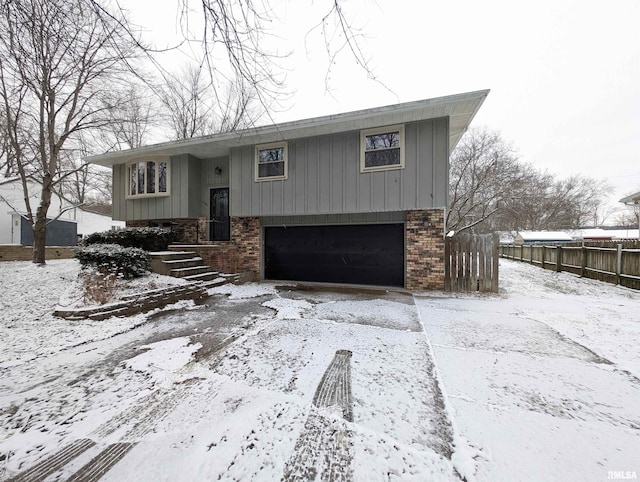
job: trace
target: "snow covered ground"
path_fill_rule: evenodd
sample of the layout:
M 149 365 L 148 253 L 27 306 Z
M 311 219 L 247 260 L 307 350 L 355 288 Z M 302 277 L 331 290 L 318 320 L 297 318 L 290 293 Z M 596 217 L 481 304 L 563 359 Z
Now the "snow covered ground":
M 600 481 L 624 477 L 637 478 L 640 472 L 640 293 L 563 273 L 555 273 L 522 263 L 500 260 L 501 295 L 497 297 L 415 298 L 431 345 L 456 430 L 476 449 L 476 479 L 481 480 L 564 480 Z
M 76 261 L 56 261 L 41 269 L 28 263 L 0 263 L 0 325 L 3 334 L 0 361 L 0 481 L 36 466 L 40 478 L 56 482 L 106 466 L 108 471 L 101 480 L 306 480 L 461 480 L 605 480 L 640 475 L 640 293 L 508 261 L 501 261 L 501 291 L 500 296 L 302 291 L 269 283 L 217 287 L 206 305 L 187 304 L 185 310 L 98 322 L 58 320 L 49 314 L 61 299 L 67 300 L 78 271 Z

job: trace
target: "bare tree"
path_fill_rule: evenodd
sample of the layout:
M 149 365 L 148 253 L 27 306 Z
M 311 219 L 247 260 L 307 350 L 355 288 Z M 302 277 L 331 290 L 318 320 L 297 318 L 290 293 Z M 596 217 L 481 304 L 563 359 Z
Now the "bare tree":
M 197 67 L 189 66 L 174 78 L 170 80 L 160 88 L 160 100 L 165 108 L 167 118 L 173 132 L 173 139 L 185 139 L 205 135 L 211 122 L 213 111 L 206 83 L 202 80 L 202 70 Z
M 450 208 L 447 214 L 447 229 L 458 232 L 473 229 L 479 232 L 557 229 L 574 228 L 597 224 L 603 213 L 607 187 L 606 183 L 578 175 L 560 180 L 550 173 L 537 170 L 532 165 L 519 160 L 513 148 L 503 141 L 499 133 L 485 129 L 471 129 L 464 136 L 452 154 L 450 166 Z
M 279 41 L 278 33 L 271 31 L 272 18 L 279 16 L 278 11 L 284 4 L 267 0 L 202 0 L 197 8 L 188 0 L 176 0 L 178 25 L 182 38 L 176 43 L 152 48 L 138 45 L 166 78 L 172 77 L 157 59 L 156 54 L 178 49 L 189 52 L 196 64 L 205 67 L 213 88 L 230 83 L 237 92 L 244 92 L 248 85 L 257 103 L 268 113 L 272 105 L 279 100 L 284 92 L 284 70 L 278 63 L 289 54 L 290 45 L 284 49 L 275 47 Z M 321 0 L 320 5 L 324 12 L 316 26 L 309 32 L 320 30 L 324 42 L 327 64 L 327 91 L 331 69 L 338 57 L 347 55 L 366 72 L 369 78 L 384 86 L 374 73 L 364 49 L 364 37 L 351 18 L 345 6 L 348 2 L 344 0 Z M 102 7 L 104 0 L 87 0 L 101 16 L 112 15 Z M 350 14 L 355 17 L 357 5 Z M 122 26 L 129 29 L 129 25 L 123 22 Z M 136 35 L 132 34 L 133 40 L 137 42 Z
M 471 129 L 463 137 L 452 154 L 450 165 L 450 184 L 449 193 L 450 203 L 446 221 L 447 229 L 459 232 L 483 225 L 490 229 L 489 221 L 503 206 L 504 200 L 512 195 L 513 188 L 523 182 L 523 171 L 514 150 L 504 142 L 499 133 L 483 129 Z
M 513 194 L 505 203 L 504 208 L 499 214 L 499 224 L 503 229 L 512 230 L 528 229 L 533 230 L 564 229 L 598 225 L 599 217 L 598 213 L 602 211 L 607 188 L 606 183 L 577 175 L 564 179 L 558 179 L 550 173 L 531 170 L 522 191 L 515 190 Z
M 15 161 L 15 168 L 22 182 L 26 209 L 34 234 L 33 262 L 41 264 L 45 263 L 45 234 L 52 194 L 70 173 L 64 169 L 61 159 L 65 145 L 83 130 L 103 126 L 107 119 L 104 105 L 100 100 L 100 93 L 113 88 L 127 67 L 126 62 L 132 58 L 136 47 L 131 41 L 131 31 L 123 31 L 124 17 L 98 15 L 86 0 L 2 0 L 0 4 L 0 97 L 6 132 Z M 28 180 L 31 176 L 41 184 L 38 207 L 34 209 L 29 197 Z
M 180 72 L 158 89 L 160 100 L 165 112 L 165 117 L 172 130 L 172 138 L 177 139 L 185 139 L 220 132 L 232 131 L 252 124 L 264 110 L 262 106 L 254 105 L 255 92 L 243 82 L 228 85 L 226 89 L 215 89 L 200 67 L 188 66 Z
M 108 115 L 108 121 L 104 127 L 93 133 L 93 138 L 97 143 L 97 148 L 89 149 L 86 138 L 83 143 L 83 148 L 87 154 L 97 154 L 113 150 L 132 149 L 145 145 L 150 137 L 151 131 L 156 124 L 156 119 L 158 115 L 158 110 L 153 99 L 153 93 L 143 85 L 134 84 L 121 91 L 113 91 L 104 95 L 102 99 Z

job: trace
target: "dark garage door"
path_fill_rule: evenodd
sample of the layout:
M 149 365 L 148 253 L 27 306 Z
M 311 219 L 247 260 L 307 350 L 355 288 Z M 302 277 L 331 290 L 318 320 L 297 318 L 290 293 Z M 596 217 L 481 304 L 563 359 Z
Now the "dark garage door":
M 404 287 L 404 226 L 400 224 L 383 224 L 381 225 L 341 225 L 321 226 L 265 227 L 265 278 L 273 280 L 289 280 L 345 283 Z

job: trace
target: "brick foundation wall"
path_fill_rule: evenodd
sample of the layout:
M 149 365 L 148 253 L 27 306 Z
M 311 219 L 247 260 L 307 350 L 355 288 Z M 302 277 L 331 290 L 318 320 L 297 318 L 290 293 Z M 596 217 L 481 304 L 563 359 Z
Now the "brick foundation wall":
M 197 244 L 208 242 L 208 219 L 205 217 L 200 217 L 196 218 L 179 218 L 168 220 L 152 220 L 130 221 L 125 222 L 127 227 L 164 227 L 181 233 L 180 237 L 177 241 L 178 243 Z
M 259 217 L 231 217 L 231 238 L 233 242 L 238 248 L 238 264 L 239 271 L 251 271 L 256 273 L 256 279 L 260 279 L 262 254 L 261 251 L 261 226 Z
M 405 213 L 406 259 L 406 289 L 411 291 L 432 290 L 443 290 L 445 277 L 444 264 L 445 243 L 444 236 L 444 209 L 433 209 L 432 210 L 410 211 Z

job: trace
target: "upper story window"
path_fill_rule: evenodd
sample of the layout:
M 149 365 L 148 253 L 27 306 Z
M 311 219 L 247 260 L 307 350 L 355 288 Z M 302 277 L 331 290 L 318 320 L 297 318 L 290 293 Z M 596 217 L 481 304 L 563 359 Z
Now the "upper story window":
M 404 166 L 404 146 L 405 142 L 404 125 L 397 125 L 365 130 L 361 131 L 361 172 L 403 168 Z
M 288 147 L 286 142 L 275 143 L 255 146 L 255 181 L 287 179 L 288 157 Z
M 127 165 L 127 176 L 128 182 L 127 193 L 127 197 L 142 197 L 163 196 L 169 194 L 169 161 L 146 160 L 144 161 L 138 161 Z

